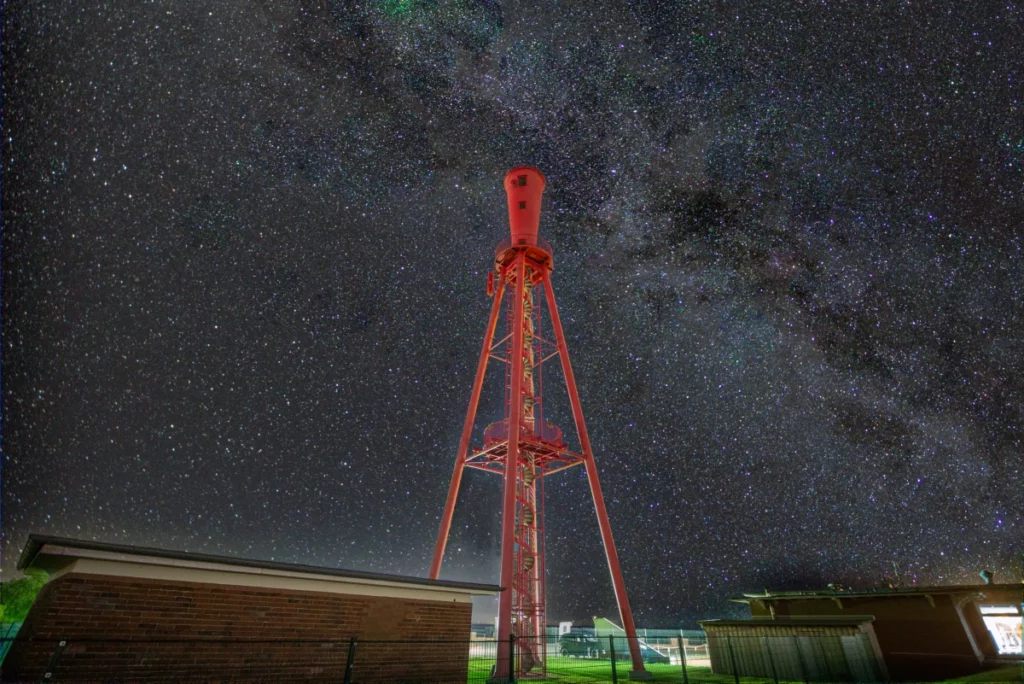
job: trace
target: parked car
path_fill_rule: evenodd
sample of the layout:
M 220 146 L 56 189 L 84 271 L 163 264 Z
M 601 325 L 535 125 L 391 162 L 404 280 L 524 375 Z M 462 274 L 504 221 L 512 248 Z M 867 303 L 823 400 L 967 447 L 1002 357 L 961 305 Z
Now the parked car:
M 582 634 L 567 633 L 560 636 L 559 641 L 559 652 L 562 656 L 566 656 L 592 658 L 598 657 L 601 653 L 600 643 L 597 637 L 592 635 Z

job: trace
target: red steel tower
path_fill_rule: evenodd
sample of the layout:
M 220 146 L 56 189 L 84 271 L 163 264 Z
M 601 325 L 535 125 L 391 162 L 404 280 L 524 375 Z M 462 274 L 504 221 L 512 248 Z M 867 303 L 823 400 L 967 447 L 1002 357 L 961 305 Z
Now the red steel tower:
M 546 640 L 543 491 L 544 478 L 562 470 L 582 464 L 586 470 L 622 622 L 626 633 L 633 666 L 632 679 L 647 679 L 617 555 L 550 278 L 553 265 L 551 245 L 537 236 L 545 177 L 537 168 L 525 166 L 511 169 L 504 179 L 512 235 L 496 248 L 494 270 L 489 274 L 488 291 L 493 300 L 429 576 L 438 579 L 464 468 L 474 468 L 503 475 L 503 493 L 500 584 L 505 588 L 499 600 L 497 680 L 508 679 L 512 667 L 520 676 L 545 672 Z M 558 357 L 571 404 L 582 453 L 571 452 L 558 427 L 544 420 L 543 364 Z M 506 374 L 504 419 L 485 428 L 482 446 L 469 448 L 486 370 L 490 359 L 504 362 Z M 506 334 L 496 342 L 494 338 L 506 294 Z M 553 341 L 542 324 L 542 305 L 546 305 Z M 516 662 L 509 657 L 509 638 L 516 635 Z

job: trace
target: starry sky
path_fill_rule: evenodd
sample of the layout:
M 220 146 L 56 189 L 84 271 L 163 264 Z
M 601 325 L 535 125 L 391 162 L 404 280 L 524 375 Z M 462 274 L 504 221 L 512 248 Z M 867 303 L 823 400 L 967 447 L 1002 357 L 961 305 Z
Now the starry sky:
M 508 228 L 502 177 L 514 164 L 535 164 L 548 176 L 540 233 L 555 249 L 554 285 L 638 626 L 667 626 L 746 613 L 725 599 L 747 590 L 972 582 L 985 567 L 1003 581 L 1021 580 L 1024 495 L 1024 9 L 1014 2 L 951 2 L 477 0 L 20 2 L 3 6 L 3 155 L 3 568 L 11 574 L 29 532 L 381 572 L 426 575 L 487 317 L 486 274 Z M 582 468 L 546 483 L 550 619 L 614 615 L 614 600 Z M 465 477 L 442 577 L 485 582 L 498 580 L 500 479 L 472 471 Z M 478 428 L 501 417 L 500 386 L 485 387 Z M 550 384 L 547 417 L 573 433 L 566 400 Z

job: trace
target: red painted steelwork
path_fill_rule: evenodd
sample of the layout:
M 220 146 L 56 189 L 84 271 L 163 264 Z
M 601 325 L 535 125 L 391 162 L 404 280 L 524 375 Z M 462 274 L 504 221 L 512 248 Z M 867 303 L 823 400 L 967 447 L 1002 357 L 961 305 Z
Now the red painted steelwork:
M 449 488 L 441 525 L 439 531 L 429 577 L 437 580 L 440 571 L 461 479 L 484 380 L 492 342 L 499 315 L 504 289 L 504 278 L 499 282 L 492 306 L 487 329 L 485 334 L 474 383 L 457 454 L 456 462 Z
M 543 478 L 575 465 L 585 466 L 623 625 L 629 639 L 634 679 L 649 678 L 642 661 L 612 533 L 550 279 L 552 256 L 550 245 L 538 237 L 540 205 L 545 184 L 544 176 L 534 167 L 516 167 L 505 176 L 512 236 L 499 244 L 495 254 L 495 268 L 488 280 L 488 294 L 494 297 L 430 571 L 430 578 L 438 579 L 464 468 L 474 468 L 503 475 L 503 490 L 500 583 L 504 589 L 499 599 L 498 633 L 499 647 L 494 680 L 546 674 L 546 601 Z M 543 363 L 559 356 L 583 453 L 569 450 L 558 427 L 544 420 Z M 482 447 L 470 450 L 469 446 L 489 358 L 505 363 L 505 418 L 485 428 Z M 506 334 L 498 343 L 493 340 L 506 293 L 511 297 L 506 308 Z M 542 333 L 541 301 L 546 302 L 555 341 L 546 340 Z M 514 663 L 508 645 L 511 634 L 518 638 Z
M 499 599 L 499 616 L 511 616 L 514 596 L 515 542 L 516 493 L 518 478 L 519 439 L 521 424 L 519 420 L 509 421 L 508 453 L 504 476 L 504 491 L 502 513 L 502 524 L 500 585 L 505 588 Z M 523 339 L 523 325 L 514 325 L 512 341 L 510 411 L 512 416 L 521 416 L 522 398 L 521 388 L 523 361 L 522 347 Z M 508 678 L 510 663 L 509 645 L 508 640 L 511 633 L 511 619 L 499 620 L 498 629 L 498 656 L 495 676 L 499 679 Z M 523 284 L 526 274 L 526 254 L 520 254 L 516 270 L 516 281 L 513 292 L 514 319 L 521 322 L 525 294 Z
M 644 670 L 643 662 L 625 586 L 601 488 L 590 442 L 568 353 L 563 330 L 554 295 L 549 279 L 545 276 L 545 291 L 562 367 L 585 461 L 586 470 L 613 583 L 613 587 L 630 650 L 631 658 L 635 672 Z
M 535 167 L 521 166 L 511 170 L 505 175 L 504 184 L 506 190 L 512 241 L 515 246 L 536 244 L 538 233 L 542 196 L 546 183 L 544 175 Z

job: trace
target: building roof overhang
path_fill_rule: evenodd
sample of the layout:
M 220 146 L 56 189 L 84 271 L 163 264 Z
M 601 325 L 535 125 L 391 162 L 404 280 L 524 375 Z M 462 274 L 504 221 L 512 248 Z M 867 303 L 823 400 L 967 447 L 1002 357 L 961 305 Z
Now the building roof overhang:
M 52 575 L 69 569 L 77 562 L 90 560 L 89 568 L 122 566 L 166 568 L 200 571 L 219 576 L 260 576 L 284 579 L 343 582 L 357 585 L 385 587 L 403 587 L 420 591 L 468 595 L 490 595 L 503 590 L 497 585 L 431 579 L 352 570 L 231 557 L 34 534 L 30 534 L 17 566 L 19 570 L 42 569 Z M 118 574 L 115 569 L 106 574 Z
M 772 626 L 776 627 L 795 626 L 834 626 L 859 625 L 873 622 L 876 618 L 871 615 L 851 615 L 847 616 L 779 616 L 772 618 L 724 619 L 701 620 L 697 621 L 702 627 L 706 625 L 719 626 L 741 626 L 745 627 L 758 626 Z
M 768 591 L 761 593 L 746 593 L 740 596 L 729 598 L 730 602 L 743 603 L 825 599 L 823 600 L 865 598 L 889 598 L 905 596 L 931 596 L 972 593 L 984 594 L 993 592 L 1018 591 L 1024 596 L 1024 584 L 983 584 L 974 585 L 917 586 L 913 587 L 884 588 L 865 590 L 840 590 L 836 589 L 774 592 Z

